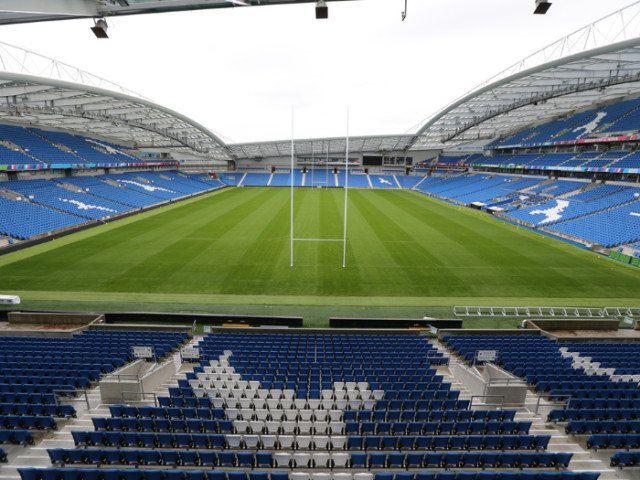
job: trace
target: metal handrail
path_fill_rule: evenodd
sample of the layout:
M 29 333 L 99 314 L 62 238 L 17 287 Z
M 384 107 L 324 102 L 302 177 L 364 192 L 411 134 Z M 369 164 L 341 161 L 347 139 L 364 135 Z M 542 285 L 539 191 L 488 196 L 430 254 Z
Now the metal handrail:
M 121 377 L 130 378 L 134 380 L 135 381 L 139 381 L 140 378 L 138 374 L 121 374 L 109 373 L 105 374 L 101 373 L 100 376 L 100 381 L 104 380 L 110 377 L 116 377 L 118 378 L 118 382 L 121 382 Z
M 495 306 L 491 307 L 483 306 L 454 306 L 453 311 L 455 316 L 463 316 L 496 317 L 501 316 L 530 317 L 548 317 L 605 318 L 608 310 L 594 307 L 511 307 Z M 606 307 L 610 310 L 614 310 L 623 307 Z M 637 313 L 640 314 L 640 308 Z M 625 306 L 624 310 L 628 310 Z
M 75 393 L 75 394 L 80 393 L 84 395 L 84 401 L 86 402 L 87 407 L 87 411 L 90 411 L 90 406 L 86 390 L 77 390 L 73 392 L 69 390 L 65 390 L 53 389 L 52 392 L 54 397 L 54 401 L 56 405 L 60 405 L 57 393 L 61 392 L 66 394 Z M 70 402 L 79 402 L 83 401 L 83 399 L 73 398 L 65 398 L 65 403 Z
M 502 400 L 500 404 L 483 404 L 486 406 L 500 406 L 500 409 L 503 409 L 505 396 L 503 395 L 473 395 L 472 394 L 471 399 L 468 410 L 469 408 L 470 410 L 473 404 L 473 399 L 476 398 L 501 398 Z
M 541 398 L 557 398 L 561 397 L 564 398 L 568 398 L 568 400 L 565 405 L 568 405 L 572 397 L 572 395 L 565 394 L 563 395 L 546 395 L 540 394 L 538 397 L 536 405 L 536 410 L 535 408 L 534 414 L 536 415 L 540 414 L 538 412 Z
M 488 381 L 489 385 L 495 384 L 499 384 L 508 386 L 513 383 L 513 384 L 526 385 L 525 382 L 518 378 L 508 378 L 490 377 Z
M 147 403 L 150 401 L 148 400 L 144 400 L 144 399 L 136 401 L 134 400 L 127 402 L 125 402 L 125 394 L 140 395 L 144 396 L 145 395 L 152 395 L 155 406 L 156 407 L 158 407 L 157 395 L 153 392 L 140 392 L 126 391 L 122 391 L 121 394 L 122 404 L 127 405 L 125 404 L 138 403 Z

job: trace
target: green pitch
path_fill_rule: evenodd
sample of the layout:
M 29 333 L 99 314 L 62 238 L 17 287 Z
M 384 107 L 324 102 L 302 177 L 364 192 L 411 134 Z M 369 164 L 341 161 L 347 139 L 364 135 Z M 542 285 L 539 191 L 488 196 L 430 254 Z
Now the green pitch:
M 369 305 L 448 305 L 456 303 L 478 305 L 535 304 L 619 305 L 621 301 L 636 299 L 640 288 L 640 269 L 630 267 L 525 229 L 520 229 L 483 214 L 448 204 L 413 192 L 386 190 L 349 190 L 346 268 L 342 268 L 342 242 L 295 242 L 295 266 L 290 268 L 290 190 L 286 188 L 230 188 L 223 191 L 92 229 L 32 248 L 0 257 L 0 292 L 17 293 L 33 300 L 54 300 L 213 303 L 212 298 L 236 298 L 225 303 L 258 303 L 254 298 L 286 299 L 287 304 L 350 305 L 354 298 L 368 298 Z M 295 194 L 295 236 L 299 238 L 343 238 L 344 189 L 296 189 Z

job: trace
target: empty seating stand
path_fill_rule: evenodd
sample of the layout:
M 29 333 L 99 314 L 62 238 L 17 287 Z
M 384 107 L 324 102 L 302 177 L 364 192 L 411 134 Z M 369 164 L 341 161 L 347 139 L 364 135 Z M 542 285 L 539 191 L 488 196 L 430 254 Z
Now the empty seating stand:
M 490 452 L 481 453 L 473 452 L 391 453 L 383 452 L 369 453 L 331 454 L 319 452 L 305 453 L 289 453 L 236 451 L 202 451 L 165 449 L 161 450 L 113 449 L 57 449 L 46 450 L 53 465 L 83 464 L 108 465 L 127 465 L 192 466 L 270 468 L 311 468 L 315 469 L 352 468 L 364 467 L 368 469 L 405 468 L 414 470 L 424 468 L 514 468 L 554 468 L 567 467 L 572 455 L 563 453 L 511 452 L 500 453 Z
M 211 470 L 203 471 L 199 470 L 125 469 L 81 469 L 69 468 L 65 469 L 51 468 L 44 469 L 26 468 L 20 468 L 18 471 L 22 480 L 181 480 L 364 480 L 529 480 L 533 479 L 548 480 L 597 480 L 600 474 L 596 472 L 543 472 L 539 474 L 535 472 L 497 472 L 457 472 L 428 472 L 376 473 L 374 478 L 374 473 L 336 473 L 320 476 L 314 473 L 312 479 L 311 474 L 304 472 L 293 472 L 235 471 Z
M 562 480 L 574 454 L 547 451 L 551 435 L 530 435 L 531 421 L 518 419 L 513 409 L 487 410 L 471 409 L 430 362 L 435 353 L 432 343 L 421 337 L 406 336 L 237 334 L 209 334 L 199 343 L 205 357 L 168 389 L 169 396 L 158 397 L 158 406 L 110 405 L 110 417 L 92 417 L 93 430 L 71 432 L 76 447 L 47 449 L 53 469 L 20 469 L 23 480 L 80 480 L 96 471 L 97 480 L 142 480 L 148 477 L 157 480 L 241 480 L 456 480 L 528 480 Z M 595 480 L 599 474 L 571 474 L 566 480 Z
M 617 452 L 612 456 L 610 465 L 613 467 L 618 467 L 620 468 L 639 465 L 640 457 L 640 451 L 628 451 L 626 452 Z

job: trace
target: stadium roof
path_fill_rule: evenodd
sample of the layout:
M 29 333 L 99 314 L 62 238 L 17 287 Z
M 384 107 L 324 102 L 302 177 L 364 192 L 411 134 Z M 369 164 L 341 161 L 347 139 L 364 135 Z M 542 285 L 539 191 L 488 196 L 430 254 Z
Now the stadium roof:
M 166 147 L 175 150 L 183 150 L 217 159 L 228 159 L 223 140 L 214 132 L 175 111 L 162 106 L 134 92 L 106 80 L 50 58 L 4 43 L 0 43 L 0 121 L 60 128 L 79 134 L 94 134 L 113 139 L 116 143 L 121 141 L 134 143 L 136 148 Z
M 0 7 L 0 25 L 87 18 L 93 18 L 187 11 L 238 7 L 242 8 L 273 5 L 315 3 L 317 0 L 2 0 Z M 329 2 L 349 0 L 325 0 Z
M 383 153 L 407 149 L 414 136 L 410 135 L 389 135 L 387 136 L 362 136 L 349 138 L 349 153 Z M 227 144 L 228 151 L 237 159 L 260 158 L 279 156 L 286 156 L 291 154 L 291 139 L 282 141 L 233 144 Z M 327 154 L 333 155 L 338 154 L 344 156 L 346 151 L 346 138 L 342 137 L 335 138 L 311 139 L 294 140 L 295 156 L 315 154 L 318 159 Z
M 480 139 L 490 139 L 556 118 L 573 111 L 627 96 L 640 93 L 640 1 L 634 3 L 565 37 L 528 57 L 493 77 L 431 116 L 412 129 L 416 135 L 410 149 L 415 150 L 434 148 L 449 148 Z

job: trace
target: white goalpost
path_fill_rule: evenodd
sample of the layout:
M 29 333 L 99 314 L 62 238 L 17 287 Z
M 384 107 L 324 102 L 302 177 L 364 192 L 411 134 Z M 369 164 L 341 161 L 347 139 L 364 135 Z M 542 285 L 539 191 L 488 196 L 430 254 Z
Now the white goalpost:
M 311 184 L 312 190 L 318 184 L 319 184 L 317 188 L 322 188 L 320 187 L 324 185 L 327 190 L 329 185 L 329 167 L 328 163 L 329 147 L 327 143 L 327 156 L 325 164 L 325 182 L 320 181 L 316 182 L 314 174 L 316 170 L 315 167 L 314 148 L 314 144 L 312 141 L 312 150 L 311 171 Z
M 344 222 L 344 231 L 342 239 L 294 238 L 294 185 L 295 181 L 294 168 L 295 146 L 294 123 L 294 111 L 292 107 L 292 129 L 291 152 L 291 217 L 290 240 L 290 266 L 294 267 L 294 242 L 299 241 L 324 242 L 343 242 L 343 258 L 342 267 L 346 268 L 347 218 L 348 194 L 349 144 L 349 108 L 347 108 L 347 127 L 346 131 L 345 168 L 345 183 L 344 187 L 345 193 Z M 329 177 L 329 144 L 327 144 L 326 171 L 326 181 L 324 182 L 328 191 Z M 314 148 L 312 142 L 312 163 L 311 188 L 314 189 Z

